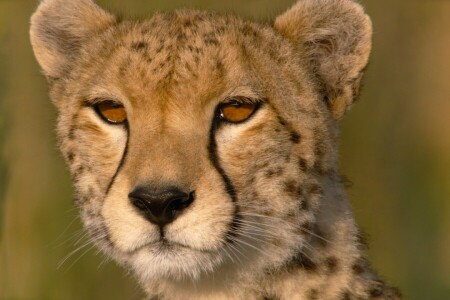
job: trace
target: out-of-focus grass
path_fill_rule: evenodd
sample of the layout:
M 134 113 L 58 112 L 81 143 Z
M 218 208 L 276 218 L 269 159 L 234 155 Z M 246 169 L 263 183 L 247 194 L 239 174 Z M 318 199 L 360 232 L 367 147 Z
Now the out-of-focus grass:
M 393 283 L 399 285 L 408 299 L 445 299 L 450 293 L 450 138 L 449 100 L 450 54 L 450 1 L 393 0 L 389 1 L 365 0 L 363 4 L 374 21 L 374 50 L 361 100 L 343 121 L 341 156 L 343 172 L 355 183 L 349 192 L 358 221 L 371 237 L 371 249 L 369 253 L 373 265 Z M 84 249 L 70 258 L 58 269 L 58 263 L 69 253 L 83 244 L 74 245 L 81 231 L 81 226 L 71 202 L 72 192 L 68 174 L 57 150 L 53 131 L 55 114 L 48 98 L 46 84 L 33 57 L 28 40 L 29 18 L 38 1 L 2 0 L 0 4 L 0 257 L 0 299 L 140 299 L 142 295 L 133 280 L 111 262 L 101 264 L 104 258 L 92 250 L 85 253 Z M 223 1 L 181 0 L 161 1 L 135 0 L 131 1 L 101 0 L 100 5 L 127 16 L 146 16 L 157 10 L 168 10 L 176 8 L 200 8 L 235 13 L 261 21 L 268 21 L 288 7 L 295 0 Z
M 0 147 L 0 225 L 3 224 L 3 217 L 4 213 L 3 211 L 6 185 L 8 176 L 7 174 L 8 172 L 6 159 L 4 154 L 3 147 Z M 0 145 L 1 146 L 5 144 L 7 127 L 8 122 L 7 121 L 6 107 L 5 102 L 0 100 Z M 4 76 L 0 76 L 0 99 L 4 99 L 4 92 L 6 89 L 6 80 Z M 4 38 L 5 34 L 2 29 L 0 29 L 0 44 L 5 44 Z M 0 70 L 6 70 L 6 65 L 4 60 L 0 60 Z M 0 46 L 0 57 L 5 57 L 5 49 Z M 0 28 L 3 28 L 1 20 L 3 19 L 0 16 Z M 2 232 L 0 229 L 0 240 L 1 238 Z

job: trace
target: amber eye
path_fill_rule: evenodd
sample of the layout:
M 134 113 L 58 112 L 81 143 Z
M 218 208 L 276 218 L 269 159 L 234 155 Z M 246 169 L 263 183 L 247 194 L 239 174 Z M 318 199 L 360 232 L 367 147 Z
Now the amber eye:
M 259 106 L 259 103 L 243 102 L 235 100 L 229 102 L 221 104 L 219 107 L 219 117 L 223 120 L 227 122 L 233 123 L 237 123 L 242 122 L 246 120 L 256 111 Z
M 94 107 L 97 113 L 105 120 L 110 123 L 115 124 L 120 124 L 124 123 L 127 119 L 127 115 L 125 109 L 123 105 L 117 102 L 111 100 L 107 100 L 101 102 L 94 105 Z

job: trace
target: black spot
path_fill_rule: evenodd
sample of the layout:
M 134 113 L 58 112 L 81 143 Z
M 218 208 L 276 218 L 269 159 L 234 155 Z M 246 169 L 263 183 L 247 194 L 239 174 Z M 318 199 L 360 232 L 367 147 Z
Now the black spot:
M 352 299 L 350 297 L 350 292 L 347 290 L 343 290 L 345 291 L 342 291 L 340 295 L 339 300 L 348 300 Z
M 180 31 L 177 36 L 177 41 L 182 42 L 186 41 L 187 39 L 185 32 L 181 31 Z
M 308 200 L 309 199 L 304 198 L 302 200 L 301 198 L 300 205 L 300 210 L 306 211 L 309 210 L 309 205 L 310 207 Z
M 318 290 L 316 289 L 312 289 L 307 292 L 307 296 L 308 300 L 315 300 L 319 299 L 318 296 Z
M 308 171 L 307 170 L 307 161 L 305 159 L 301 158 L 300 157 L 299 163 L 300 169 L 304 172 Z
M 370 297 L 374 298 L 382 296 L 383 292 L 383 290 L 379 288 L 373 288 L 375 289 L 371 289 L 369 292 Z
M 74 160 L 74 153 L 72 152 L 68 152 L 67 155 L 67 159 L 69 163 L 72 163 Z
M 203 40 L 206 45 L 213 46 L 217 46 L 219 45 L 219 41 L 214 33 L 208 33 L 203 36 Z
M 290 139 L 293 143 L 298 144 L 300 142 L 300 138 L 301 138 L 299 134 L 294 131 L 291 131 L 290 135 Z
M 295 180 L 291 179 L 284 182 L 284 192 L 285 192 L 290 196 L 293 198 L 302 198 L 303 196 L 303 190 L 301 186 Z
M 223 62 L 219 60 L 216 60 L 215 63 L 215 68 L 214 68 L 217 73 L 217 76 L 220 78 L 224 77 L 225 73 L 225 68 Z
M 278 121 L 280 125 L 285 126 L 288 124 L 286 122 L 283 118 L 279 117 L 278 117 Z
M 338 261 L 336 257 L 328 257 L 327 259 L 326 257 L 325 263 L 327 270 L 329 274 L 332 274 L 336 272 L 338 267 Z
M 355 275 L 359 275 L 364 272 L 364 260 L 362 259 L 360 259 L 354 263 L 353 262 L 352 269 L 352 270 Z
M 294 271 L 294 270 L 299 268 L 303 269 L 308 272 L 313 272 L 317 270 L 317 264 L 304 254 L 300 253 L 293 258 L 287 264 L 287 271 L 290 272 Z
M 208 45 L 212 45 L 217 46 L 219 45 L 219 41 L 216 39 L 212 38 L 210 39 L 205 39 L 204 42 Z
M 244 36 L 250 36 L 253 32 L 254 30 L 253 29 L 250 25 L 247 24 L 243 26 L 242 25 L 241 32 Z
M 140 42 L 133 42 L 131 46 L 132 49 L 136 51 L 142 51 L 147 49 L 148 45 L 147 43 L 143 41 L 138 41 Z
M 273 176 L 275 173 L 276 172 L 272 169 L 270 169 L 265 172 L 265 177 L 269 178 L 273 177 Z
M 275 176 L 279 176 L 283 174 L 283 169 L 281 168 L 273 168 L 266 170 L 265 173 L 266 178 L 271 178 Z
M 141 34 L 145 36 L 146 35 L 150 33 L 151 31 L 151 29 L 149 28 L 142 28 L 141 30 Z
M 360 228 L 357 234 L 357 241 L 360 246 L 364 249 L 368 249 L 369 247 L 368 239 L 368 234 L 361 229 Z
M 317 138 L 315 145 L 314 152 L 318 160 L 322 160 L 325 154 L 323 141 L 318 137 L 316 135 L 316 140 Z
M 147 62 L 148 64 L 149 62 L 149 64 L 153 62 L 153 60 L 149 55 L 148 57 L 146 54 L 145 59 Z
M 260 161 L 257 161 L 258 167 L 260 169 L 264 169 L 268 167 L 269 166 L 269 162 L 267 160 L 263 162 L 261 163 L 263 164 L 259 164 Z
M 384 287 L 385 287 L 384 282 L 380 281 L 376 281 L 375 283 L 374 281 L 374 286 L 370 288 L 368 292 L 371 298 L 375 298 L 379 297 L 383 295 Z
M 267 294 L 263 296 L 262 300 L 280 300 L 280 297 L 277 295 L 271 294 Z
M 156 49 L 156 53 L 159 54 L 164 48 L 164 44 L 162 44 Z
M 78 166 L 74 173 L 74 177 L 78 177 L 83 174 L 85 170 L 84 166 L 80 165 L 81 166 Z
M 185 21 L 184 19 L 183 26 L 185 27 L 189 27 L 193 25 L 193 23 L 191 19 L 186 19 Z
M 87 194 L 90 196 L 88 197 L 92 197 L 94 193 L 94 190 L 92 186 L 89 186 L 88 189 Z
M 89 201 L 89 197 L 77 195 L 74 199 L 74 202 L 77 207 L 81 207 L 82 206 Z
M 120 66 L 119 70 L 119 74 L 120 76 L 124 76 L 128 69 L 128 66 L 127 65 L 123 65 L 121 66 Z
M 324 175 L 326 174 L 326 170 L 324 169 L 319 161 L 316 161 L 314 164 L 313 168 L 315 172 L 319 174 L 320 175 Z
M 74 140 L 75 136 L 75 132 L 76 130 L 75 126 L 72 126 L 69 130 L 68 136 L 69 140 Z
M 307 222 L 303 223 L 300 227 L 300 231 L 304 234 L 309 234 L 307 235 L 311 234 L 313 227 L 313 226 L 311 222 Z
M 284 183 L 284 191 L 292 195 L 293 194 L 295 194 L 297 188 L 297 184 L 295 180 L 289 180 L 285 182 Z
M 321 187 L 319 185 L 315 184 L 314 184 L 310 186 L 308 192 L 310 194 L 321 195 L 323 193 Z
M 219 26 L 216 28 L 216 32 L 220 34 L 221 34 L 225 33 L 226 29 L 224 26 Z
M 193 57 L 196 64 L 198 65 L 200 61 L 199 55 L 198 57 L 197 55 Z

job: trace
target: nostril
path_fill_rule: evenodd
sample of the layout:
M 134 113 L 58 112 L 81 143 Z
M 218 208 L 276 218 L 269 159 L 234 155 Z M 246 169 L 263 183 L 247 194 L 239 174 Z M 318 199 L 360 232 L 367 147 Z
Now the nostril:
M 181 199 L 175 199 L 171 201 L 168 206 L 169 207 L 167 207 L 169 211 L 175 211 L 183 209 L 183 200 Z
M 147 205 L 144 200 L 137 198 L 132 197 L 130 196 L 131 201 L 133 205 L 139 209 L 139 210 L 144 211 L 149 209 Z
M 130 203 L 136 208 L 151 222 L 163 226 L 175 220 L 195 199 L 195 192 L 187 193 L 175 188 L 172 188 L 160 190 L 147 186 L 140 186 L 133 190 L 129 195 Z
M 195 196 L 194 192 L 191 192 L 190 194 L 183 197 L 172 199 L 173 200 L 169 203 L 168 208 L 173 211 L 179 211 L 183 210 L 189 206 L 194 200 Z

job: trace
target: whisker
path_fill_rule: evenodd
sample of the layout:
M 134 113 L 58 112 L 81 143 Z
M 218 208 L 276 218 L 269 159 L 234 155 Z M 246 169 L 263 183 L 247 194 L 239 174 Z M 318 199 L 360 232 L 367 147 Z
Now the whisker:
M 76 263 L 77 262 L 87 253 L 92 250 L 95 246 L 95 245 L 93 242 L 89 247 L 70 264 L 66 270 L 67 271 L 69 271 Z
M 237 243 L 240 243 L 245 245 L 261 253 L 262 255 L 267 256 L 267 252 L 266 254 L 262 249 L 258 248 L 255 246 L 246 242 L 241 239 L 235 238 L 237 239 L 235 239 Z
M 66 227 L 61 234 L 58 235 L 53 242 L 51 242 L 48 246 L 52 245 L 53 244 L 58 242 L 66 233 L 71 227 L 78 218 L 79 217 L 76 217 L 72 219 L 72 220 Z M 58 247 L 66 242 L 68 240 L 66 240 L 57 246 L 55 247 Z M 69 241 L 71 239 L 70 237 Z
M 82 249 L 92 244 L 93 242 L 89 240 L 74 250 L 72 251 L 68 254 L 58 263 L 57 268 L 58 269 L 62 268 L 61 267 L 69 258 Z
M 68 243 L 72 240 L 77 239 L 79 239 L 81 235 L 85 234 L 85 231 L 82 229 L 79 230 L 64 240 L 58 244 L 54 246 L 54 248 L 58 248 L 62 246 L 67 243 Z
M 105 235 L 99 235 L 97 236 L 92 238 L 88 240 L 78 247 L 65 256 L 58 264 L 56 269 L 60 269 L 65 262 L 71 257 L 78 252 L 84 248 L 91 246 L 88 248 L 89 250 L 95 247 L 95 241 L 99 240 L 105 237 Z M 80 243 L 80 242 L 86 235 L 85 233 L 76 243 Z M 84 251 L 83 253 L 82 257 L 84 255 Z M 79 257 L 78 259 L 75 261 L 78 261 Z

